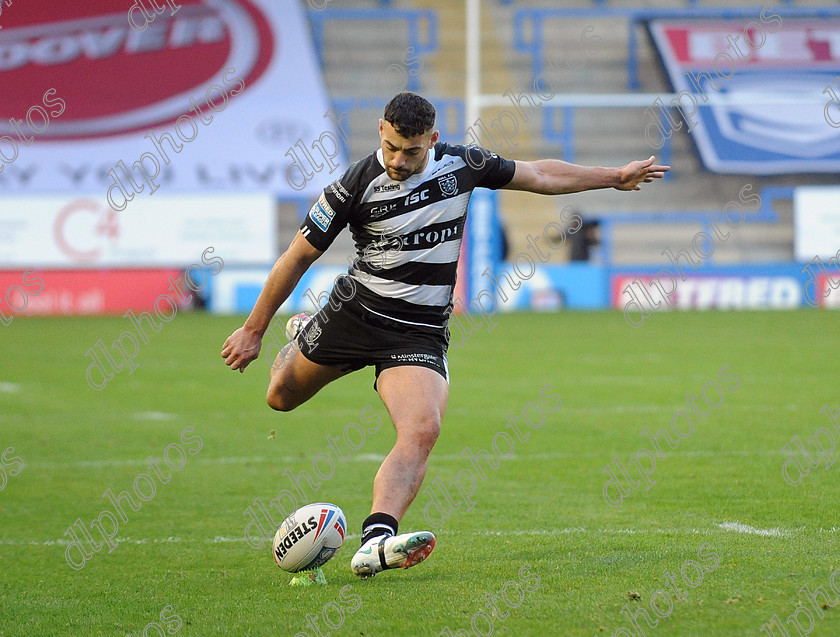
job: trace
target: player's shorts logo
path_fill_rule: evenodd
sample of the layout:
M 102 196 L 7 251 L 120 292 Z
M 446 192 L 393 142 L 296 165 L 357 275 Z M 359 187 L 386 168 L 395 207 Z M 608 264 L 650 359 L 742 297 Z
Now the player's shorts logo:
M 322 330 L 314 318 L 307 327 L 308 329 L 303 332 L 303 338 L 305 342 L 310 349 L 314 348 L 315 343 L 322 333 Z
M 439 177 L 438 181 L 441 192 L 444 196 L 449 197 L 456 195 L 458 192 L 458 184 L 456 175 L 451 173 L 444 176 Z

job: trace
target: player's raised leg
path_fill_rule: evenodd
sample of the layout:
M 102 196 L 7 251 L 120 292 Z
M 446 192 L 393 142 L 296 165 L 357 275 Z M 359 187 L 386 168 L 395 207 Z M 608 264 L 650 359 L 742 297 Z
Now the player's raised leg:
M 278 354 L 270 371 L 270 380 L 266 398 L 268 405 L 277 411 L 289 411 L 299 406 L 308 400 L 327 384 L 348 373 L 334 367 L 315 363 L 305 357 L 296 343 L 291 341 Z
M 398 534 L 398 523 L 417 495 L 426 473 L 429 455 L 438 437 L 448 398 L 448 383 L 440 374 L 426 367 L 412 366 L 400 366 L 383 370 L 377 381 L 377 388 L 394 424 L 397 436 L 394 446 L 382 464 L 374 480 L 372 513 L 363 525 L 362 546 L 351 561 L 351 567 L 356 574 L 366 577 L 389 568 L 407 568 L 424 560 L 435 546 L 435 536 L 429 531 Z

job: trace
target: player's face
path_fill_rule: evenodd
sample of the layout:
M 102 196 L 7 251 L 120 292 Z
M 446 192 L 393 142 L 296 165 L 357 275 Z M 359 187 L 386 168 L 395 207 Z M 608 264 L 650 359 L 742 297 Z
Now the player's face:
M 379 129 L 385 165 L 388 176 L 395 180 L 400 181 L 408 179 L 411 175 L 421 172 L 427 164 L 429 150 L 433 147 L 439 137 L 439 132 L 435 130 L 408 138 L 400 136 L 389 122 L 380 119 L 380 125 Z

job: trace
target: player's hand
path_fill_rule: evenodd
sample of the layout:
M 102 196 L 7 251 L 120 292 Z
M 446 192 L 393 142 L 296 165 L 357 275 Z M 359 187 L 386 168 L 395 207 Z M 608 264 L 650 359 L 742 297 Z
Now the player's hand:
M 224 343 L 221 355 L 225 360 L 225 364 L 229 366 L 232 370 L 244 371 L 248 364 L 258 357 L 261 347 L 262 336 L 259 334 L 241 327 L 228 337 Z
M 647 160 L 632 162 L 624 166 L 619 169 L 619 184 L 615 186 L 616 189 L 624 191 L 636 191 L 641 190 L 641 183 L 649 183 L 656 179 L 664 177 L 664 174 L 670 170 L 670 166 L 658 165 L 653 164 L 655 156 L 651 155 Z

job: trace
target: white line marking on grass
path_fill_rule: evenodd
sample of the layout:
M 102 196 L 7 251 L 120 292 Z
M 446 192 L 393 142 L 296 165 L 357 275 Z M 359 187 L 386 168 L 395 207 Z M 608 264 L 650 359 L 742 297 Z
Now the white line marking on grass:
M 660 528 L 648 529 L 624 528 L 588 529 L 584 527 L 559 527 L 547 529 L 478 530 L 472 531 L 463 531 L 456 529 L 447 529 L 438 531 L 441 535 L 482 536 L 547 536 L 577 534 L 584 535 L 634 535 L 657 534 L 694 535 L 712 532 L 713 529 L 676 529 Z M 201 540 L 193 538 L 181 538 L 173 536 L 162 538 L 114 538 L 117 543 L 141 545 L 147 544 L 188 543 L 203 542 L 216 544 L 245 542 L 244 534 L 240 536 L 217 536 Z M 806 526 L 793 529 L 759 529 L 739 523 L 728 522 L 715 525 L 724 531 L 732 531 L 772 537 L 787 537 L 795 533 L 808 531 Z M 15 546 L 67 546 L 71 541 L 63 538 L 54 540 L 28 540 L 0 539 L 0 545 Z M 812 532 L 834 534 L 840 533 L 840 527 L 821 528 Z M 345 541 L 360 539 L 361 534 L 347 534 Z M 264 537 L 264 541 L 273 541 L 273 535 Z
M 256 456 L 254 457 L 238 457 L 216 458 L 207 458 L 199 459 L 199 463 L 210 464 L 237 464 L 260 463 L 272 460 L 261 456 Z M 290 462 L 296 459 L 292 457 L 284 458 L 280 459 L 275 459 L 275 461 Z
M 131 466 L 142 466 L 148 463 L 147 461 L 129 460 L 82 460 L 70 462 L 42 462 L 32 463 L 32 466 L 43 468 L 88 467 L 108 467 Z
M 583 375 L 576 379 L 576 384 L 603 385 L 646 385 L 649 383 L 658 383 L 665 385 L 674 381 L 674 376 L 622 375 L 609 375 L 599 374 L 596 376 L 589 376 Z
M 0 539 L 0 545 L 23 546 L 27 545 L 46 546 L 64 546 L 69 545 L 71 541 L 63 538 L 54 540 L 18 540 Z M 170 536 L 165 538 L 114 538 L 115 543 L 135 544 L 143 544 L 178 543 L 188 541 L 177 537 Z
M 194 542 L 199 540 L 181 538 L 173 536 L 163 538 L 134 538 L 130 537 L 120 538 L 114 538 L 114 541 L 119 544 L 131 544 L 135 545 Z M 17 546 L 66 546 L 70 544 L 70 540 L 62 538 L 54 540 L 22 540 L 0 539 L 0 545 Z M 213 538 L 209 538 L 202 540 L 206 543 L 234 543 L 245 542 L 244 536 L 216 536 Z M 345 540 L 358 539 L 362 538 L 360 534 L 350 534 L 345 537 Z M 271 542 L 274 536 L 262 538 L 265 540 Z
M 757 535 L 765 537 L 782 537 L 790 535 L 790 531 L 776 528 L 766 529 L 761 529 L 740 523 L 736 522 L 727 522 L 723 523 L 719 523 L 717 526 L 727 531 Z
M 682 530 L 672 529 L 636 529 L 628 528 L 606 529 L 588 529 L 581 527 L 562 527 L 553 529 L 520 529 L 500 531 L 490 531 L 492 530 L 463 532 L 456 530 L 447 530 L 446 534 L 462 535 L 499 536 L 544 536 L 578 534 L 587 535 L 585 534 L 622 535 L 663 534 L 696 534 L 702 531 L 695 529 L 686 529 Z
M 5 382 L 0 382 L 0 393 L 19 393 L 21 390 L 21 385 L 15 383 Z
M 306 459 L 299 456 L 280 456 L 276 457 L 250 456 L 245 457 L 198 458 L 194 461 L 198 464 L 208 464 L 212 465 L 223 464 L 275 463 L 280 466 L 288 464 L 305 463 Z M 140 466 L 146 467 L 149 463 L 147 459 L 140 460 L 135 459 L 111 460 L 83 460 L 68 462 L 33 462 L 31 466 L 42 468 L 103 467 Z M 385 455 L 379 454 L 358 454 L 351 457 L 353 461 L 362 462 L 381 462 L 385 459 Z M 452 454 L 451 459 L 462 458 Z
M 632 413 L 647 414 L 660 412 L 665 413 L 673 413 L 673 408 L 665 406 L 639 405 L 615 405 L 617 406 L 599 407 L 586 407 L 564 406 L 564 411 L 579 414 L 613 414 Z
M 149 464 L 147 459 L 142 460 L 130 459 L 132 460 L 85 460 L 69 462 L 33 462 L 31 466 L 42 468 L 94 467 L 145 466 Z M 272 459 L 259 456 L 253 457 L 202 458 L 192 461 L 201 464 L 237 464 L 260 463 L 271 460 L 278 463 L 285 462 L 292 462 L 300 459 L 296 457 L 287 457 Z
M 635 405 L 631 404 L 627 405 L 592 406 L 570 404 L 569 401 L 564 401 L 561 413 L 569 413 L 577 415 L 622 414 L 626 413 L 645 414 L 661 414 L 670 418 L 676 410 L 684 409 L 685 405 L 681 406 L 677 404 L 669 405 L 653 405 L 647 404 Z M 447 413 L 454 416 L 467 415 L 487 415 L 493 418 L 498 418 L 498 412 L 496 407 L 479 405 L 468 408 L 464 407 L 452 407 Z M 759 412 L 777 413 L 781 407 L 777 405 L 740 405 L 732 404 L 727 411 L 734 411 L 747 412 L 751 414 Z M 786 405 L 785 409 L 792 411 L 801 411 L 797 406 Z
M 149 464 L 147 459 L 108 459 L 106 460 L 81 460 L 69 462 L 32 462 L 31 466 L 46 469 L 128 467 L 132 466 L 145 467 Z M 208 465 L 271 463 L 279 466 L 306 463 L 306 459 L 298 455 L 270 457 L 260 456 L 211 458 L 206 457 L 194 459 L 197 464 Z M 779 453 L 778 449 L 768 449 L 764 450 L 714 450 L 668 451 L 668 457 L 676 457 L 775 456 Z M 505 459 L 505 462 L 518 461 L 550 460 L 576 458 L 596 458 L 604 455 L 599 452 L 582 453 L 578 452 L 559 452 L 515 454 Z M 350 456 L 354 462 L 383 462 L 385 454 L 363 453 Z M 432 454 L 432 461 L 447 462 L 451 461 L 464 462 L 464 457 L 460 454 Z
M 714 456 L 712 457 L 725 456 L 758 456 L 762 455 L 771 456 L 777 456 L 780 452 L 776 449 L 770 449 L 758 450 L 751 449 L 747 450 L 704 450 L 668 451 L 669 455 L 689 457 L 694 456 L 699 457 Z
M 139 420 L 162 421 L 167 421 L 177 419 L 177 415 L 165 412 L 153 411 L 149 411 L 147 412 L 137 412 L 133 414 L 133 418 Z
M 668 457 L 693 457 L 754 456 L 777 456 L 779 453 L 778 449 L 754 450 L 694 450 L 680 451 L 668 450 Z M 529 453 L 515 454 L 503 459 L 506 463 L 512 460 L 524 460 L 528 461 L 539 460 L 547 460 L 577 458 L 594 458 L 605 456 L 602 452 L 558 452 L 545 453 Z M 445 461 L 464 461 L 464 456 L 457 454 L 434 454 L 430 456 L 432 461 L 440 460 Z
M 369 461 L 372 462 L 382 462 L 386 456 L 382 454 L 368 453 L 363 454 L 359 454 L 352 457 L 352 461 L 363 462 Z

